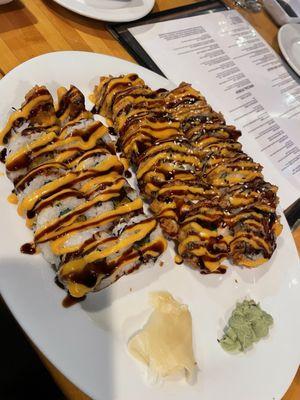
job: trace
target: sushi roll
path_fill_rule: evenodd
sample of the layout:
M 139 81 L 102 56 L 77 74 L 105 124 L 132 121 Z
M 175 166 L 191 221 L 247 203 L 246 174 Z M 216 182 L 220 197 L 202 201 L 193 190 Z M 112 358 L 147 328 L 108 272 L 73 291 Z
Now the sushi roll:
M 135 76 L 132 84 L 130 74 L 125 76 L 101 78 L 94 92 L 95 105 L 94 110 L 109 119 L 118 137 L 119 149 L 131 164 L 136 173 L 139 189 L 148 202 L 153 213 L 158 219 L 165 235 L 175 241 L 178 255 L 188 263 L 204 273 L 226 271 L 221 262 L 228 260 L 237 265 L 253 267 L 263 264 L 271 257 L 276 247 L 276 239 L 282 230 L 276 210 L 278 202 L 277 188 L 264 180 L 261 165 L 257 163 L 243 151 L 241 144 L 238 140 L 242 133 L 233 126 L 227 124 L 222 114 L 213 110 L 203 95 L 186 83 L 182 83 L 171 92 L 164 89 L 153 91 L 142 81 Z
M 146 215 L 143 210 L 143 203 L 124 177 L 125 167 L 121 159 L 116 155 L 115 146 L 111 140 L 107 129 L 101 122 L 94 120 L 93 114 L 86 110 L 84 96 L 76 87 L 71 86 L 69 90 L 61 87 L 58 91 L 58 101 L 56 105 L 45 87 L 36 87 L 27 95 L 21 109 L 13 113 L 2 133 L 2 142 L 6 150 L 4 157 L 7 173 L 14 184 L 14 194 L 18 207 L 18 213 L 26 219 L 27 226 L 33 230 L 34 237 L 33 242 L 22 247 L 24 252 L 41 252 L 46 260 L 54 267 L 59 280 L 73 297 L 82 297 L 89 292 L 99 290 L 110 285 L 122 276 L 156 260 L 166 248 L 166 242 L 160 232 L 157 220 Z

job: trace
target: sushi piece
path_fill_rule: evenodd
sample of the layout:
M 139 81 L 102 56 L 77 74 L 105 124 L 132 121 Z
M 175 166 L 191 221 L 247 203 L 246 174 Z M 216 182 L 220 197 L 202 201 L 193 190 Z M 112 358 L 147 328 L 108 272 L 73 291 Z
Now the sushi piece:
M 135 74 L 129 74 L 125 76 L 115 77 L 110 76 L 106 77 L 101 77 L 100 80 L 99 85 L 96 86 L 94 91 L 92 95 L 91 94 L 91 99 L 95 104 L 93 111 L 106 116 L 108 119 L 112 117 L 112 110 L 111 106 L 113 101 L 115 97 L 119 92 L 123 92 L 129 89 L 136 88 L 140 88 L 145 89 L 145 85 L 144 81 Z
M 256 163 L 243 150 L 238 140 L 241 134 L 235 127 L 227 124 L 222 114 L 214 111 L 203 95 L 186 83 L 182 83 L 172 91 L 161 90 L 153 91 L 141 80 L 136 77 L 131 83 L 130 74 L 125 76 L 101 78 L 94 91 L 95 106 L 94 111 L 109 119 L 118 137 L 118 145 L 120 150 L 130 163 L 135 171 L 140 191 L 150 204 L 150 208 L 159 221 L 166 236 L 175 240 L 178 255 L 204 273 L 213 272 L 224 272 L 223 261 L 227 259 L 237 265 L 253 267 L 263 264 L 271 257 L 276 247 L 276 239 L 282 230 L 276 210 L 278 202 L 277 187 L 264 181 L 261 164 Z
M 57 136 L 60 130 L 60 125 L 55 113 L 52 97 L 48 90 L 43 86 L 36 86 L 26 94 L 22 107 L 11 114 L 5 127 L 0 133 L 0 142 L 6 146 L 2 151 L 2 159 L 6 159 L 7 176 L 15 183 L 22 178 L 30 167 L 31 159 L 30 155 L 40 144 L 44 145 L 53 141 Z
M 33 230 L 34 238 L 33 242 L 22 247 L 23 251 L 32 253 L 38 250 L 55 269 L 59 280 L 73 297 L 82 297 L 89 292 L 99 290 L 110 285 L 123 275 L 128 274 L 144 265 L 156 260 L 166 248 L 166 241 L 162 236 L 156 219 L 145 214 L 143 210 L 143 203 L 124 176 L 125 167 L 121 159 L 117 156 L 107 128 L 100 122 L 94 120 L 93 114 L 85 109 L 84 95 L 72 85 L 69 90 L 61 87 L 58 92 L 58 104 L 54 106 L 53 99 L 45 87 L 36 87 L 27 95 L 21 109 L 13 113 L 2 133 L 2 140 L 6 147 L 5 163 L 8 176 L 14 184 L 14 193 L 18 206 L 18 213 L 26 219 L 27 226 Z

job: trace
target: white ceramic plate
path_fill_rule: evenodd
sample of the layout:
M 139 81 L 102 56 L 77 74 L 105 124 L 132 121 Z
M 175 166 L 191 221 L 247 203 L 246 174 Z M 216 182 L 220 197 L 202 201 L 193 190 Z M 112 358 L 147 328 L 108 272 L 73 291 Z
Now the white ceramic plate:
M 7 304 L 27 334 L 53 364 L 57 367 L 76 385 L 96 400 L 120 399 L 125 400 L 188 400 L 280 400 L 291 382 L 299 363 L 300 324 L 299 317 L 300 297 L 299 282 L 300 278 L 298 259 L 293 240 L 284 217 L 282 219 L 284 230 L 278 241 L 278 247 L 271 261 L 257 269 L 250 270 L 231 267 L 225 275 L 212 275 L 204 276 L 184 266 L 176 266 L 173 261 L 172 244 L 162 258 L 165 262 L 163 267 L 156 266 L 130 275 L 121 279 L 111 287 L 99 293 L 90 295 L 84 302 L 67 309 L 60 306 L 65 293 L 54 284 L 54 273 L 40 255 L 29 256 L 19 253 L 20 245 L 31 239 L 31 232 L 25 228 L 24 222 L 17 214 L 14 206 L 8 203 L 6 199 L 12 186 L 3 175 L 0 179 L 0 212 L 1 218 L 0 241 L 0 290 Z M 127 339 L 142 326 L 151 311 L 148 304 L 148 293 L 157 290 L 168 290 L 177 298 L 189 305 L 193 320 L 194 349 L 199 368 L 196 384 L 190 385 L 180 382 L 167 382 L 159 387 L 146 385 L 139 366 L 126 352 Z M 111 57 L 81 52 L 58 52 L 37 57 L 17 67 L 0 81 L 1 102 L 0 107 L 1 125 L 13 106 L 19 106 L 26 91 L 36 84 L 46 84 L 53 94 L 60 85 L 74 84 L 88 96 L 100 75 L 136 72 L 152 87 L 172 87 L 171 83 L 142 67 Z M 226 321 L 236 302 L 248 296 L 262 303 L 262 308 L 273 315 L 275 323 L 268 338 L 260 342 L 245 354 L 231 355 L 223 351 L 217 341 L 221 334 Z M 251 148 L 246 150 L 251 154 Z
M 294 24 L 287 24 L 281 27 L 278 33 L 278 41 L 280 49 L 282 53 L 286 60 L 296 73 L 300 76 L 300 24 L 292 23 Z
M 127 22 L 136 20 L 142 18 L 150 12 L 154 6 L 155 0 L 54 0 L 55 2 L 68 9 L 74 12 L 84 16 L 104 21 L 115 22 Z

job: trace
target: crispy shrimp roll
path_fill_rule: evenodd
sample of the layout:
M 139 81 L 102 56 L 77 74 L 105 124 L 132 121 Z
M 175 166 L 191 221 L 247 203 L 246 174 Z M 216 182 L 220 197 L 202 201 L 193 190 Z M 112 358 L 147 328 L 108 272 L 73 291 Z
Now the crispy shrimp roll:
M 223 261 L 228 260 L 234 264 L 249 267 L 261 265 L 271 257 L 276 247 L 276 239 L 282 229 L 276 211 L 278 202 L 277 187 L 265 181 L 262 172 L 262 167 L 244 152 L 241 144 L 238 140 L 242 133 L 233 126 L 227 124 L 223 115 L 213 110 L 203 95 L 189 84 L 183 83 L 173 90 L 152 90 L 136 74 L 129 74 L 125 76 L 101 78 L 94 91 L 95 110 L 108 119 L 118 138 L 118 148 L 127 159 L 135 172 L 141 194 L 150 205 L 150 209 L 158 219 L 165 235 L 175 241 L 177 252 L 180 257 L 204 273 L 213 272 L 224 272 Z

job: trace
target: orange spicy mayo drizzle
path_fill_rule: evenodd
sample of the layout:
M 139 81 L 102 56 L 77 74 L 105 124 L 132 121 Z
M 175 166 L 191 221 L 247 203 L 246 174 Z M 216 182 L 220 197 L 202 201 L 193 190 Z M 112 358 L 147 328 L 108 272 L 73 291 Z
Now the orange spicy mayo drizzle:
M 223 272 L 222 261 L 227 258 L 237 264 L 249 267 L 259 265 L 270 258 L 276 246 L 275 240 L 280 231 L 279 219 L 276 213 L 277 198 L 276 194 L 277 188 L 264 181 L 260 165 L 256 163 L 242 151 L 242 146 L 237 140 L 241 134 L 232 126 L 227 125 L 222 114 L 214 112 L 202 95 L 188 84 L 183 84 L 171 91 L 153 91 L 135 76 L 132 80 L 130 74 L 125 76 L 101 78 L 99 84 L 94 91 L 95 111 L 113 121 L 115 131 L 119 137 L 119 147 L 123 154 L 134 165 L 140 189 L 150 203 L 150 208 L 158 217 L 165 233 L 176 240 L 179 255 L 205 272 Z
M 140 198 L 130 200 L 126 193 L 131 190 L 122 174 L 129 165 L 124 158 L 120 160 L 115 153 L 113 144 L 103 140 L 108 130 L 99 122 L 93 121 L 92 114 L 85 110 L 83 97 L 74 86 L 68 91 L 62 87 L 58 94 L 59 99 L 55 114 L 51 96 L 45 88 L 37 87 L 26 96 L 26 100 L 20 111 L 13 113 L 2 133 L 2 140 L 12 132 L 8 140 L 15 140 L 15 135 L 22 136 L 28 125 L 33 124 L 26 134 L 30 135 L 37 129 L 30 118 L 34 116 L 34 122 L 43 127 L 45 121 L 53 123 L 53 130 L 48 127 L 40 131 L 40 136 L 20 147 L 6 157 L 6 166 L 8 173 L 21 173 L 15 180 L 15 191 L 19 195 L 18 213 L 27 217 L 27 225 L 35 229 L 34 243 L 22 246 L 22 251 L 32 253 L 42 244 L 48 243 L 53 255 L 60 257 L 59 278 L 66 286 L 72 296 L 81 297 L 101 283 L 101 279 L 116 275 L 115 279 L 121 276 L 123 268 L 132 263 L 134 269 L 151 258 L 156 259 L 166 248 L 165 238 L 156 235 L 154 239 L 150 239 L 150 233 L 157 227 L 157 221 L 153 218 L 145 218 L 132 224 L 130 219 L 136 215 L 143 215 L 143 204 Z M 58 207 L 60 202 L 69 198 L 80 199 L 80 204 L 57 215 L 42 225 L 35 226 L 39 213 L 48 207 Z M 86 212 L 107 202 L 116 202 L 110 211 L 100 211 L 94 216 L 86 217 Z M 73 237 L 92 229 L 100 233 L 85 241 L 69 242 Z M 112 225 L 124 220 L 126 224 L 119 236 L 112 236 Z M 43 176 L 45 181 L 30 190 L 27 189 L 33 180 Z M 20 121 L 28 123 L 23 131 L 11 131 Z M 109 234 L 109 238 L 99 240 L 103 232 Z M 18 202 L 17 195 L 10 195 L 11 201 Z M 45 103 L 49 109 L 49 116 L 45 111 Z M 61 130 L 57 128 L 57 124 L 63 126 Z M 145 244 L 137 245 L 141 241 Z

